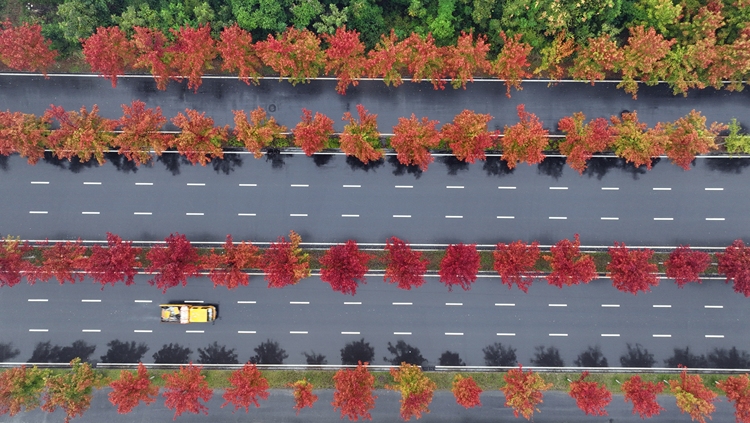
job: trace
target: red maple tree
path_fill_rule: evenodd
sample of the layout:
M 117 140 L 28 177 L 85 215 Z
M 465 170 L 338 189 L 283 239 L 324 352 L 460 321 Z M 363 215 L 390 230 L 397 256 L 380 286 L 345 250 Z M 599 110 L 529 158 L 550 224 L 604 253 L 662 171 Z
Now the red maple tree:
M 463 87 L 465 90 L 467 82 L 473 82 L 473 76 L 482 73 L 487 73 L 490 69 L 490 61 L 486 58 L 490 48 L 485 35 L 478 35 L 475 40 L 472 33 L 468 34 L 462 31 L 457 40 L 456 44 L 446 47 L 443 52 L 445 64 L 445 72 L 451 79 L 451 85 L 455 88 Z
M 250 243 L 242 242 L 238 244 L 233 243 L 231 235 L 227 235 L 225 243 L 222 250 L 218 252 L 213 248 L 211 254 L 204 259 L 204 266 L 209 269 L 209 277 L 214 284 L 214 287 L 220 286 L 224 286 L 231 290 L 241 286 L 247 286 L 249 282 L 249 275 L 242 270 L 247 269 L 259 267 L 261 255 L 258 248 Z
M 0 238 L 0 287 L 6 286 L 12 287 L 20 283 L 25 273 L 32 269 L 31 264 L 23 258 L 31 252 L 31 246 L 26 242 L 21 243 L 20 239 L 7 236 L 4 238 Z
M 614 131 L 607 120 L 603 118 L 597 118 L 584 125 L 585 116 L 582 112 L 578 112 L 571 116 L 563 117 L 558 123 L 558 129 L 565 133 L 565 139 L 558 144 L 558 148 L 561 153 L 567 156 L 566 163 L 572 168 L 582 174 L 587 166 L 586 162 L 597 152 L 601 152 L 607 149 L 612 140 L 614 135 Z
M 372 256 L 365 252 L 360 251 L 355 240 L 349 240 L 345 244 L 332 246 L 324 255 L 320 260 L 321 270 L 321 280 L 326 283 L 330 284 L 333 290 L 345 294 L 355 295 L 358 287 L 359 283 L 366 284 L 365 275 L 368 269 L 368 263 Z
M 493 253 L 494 261 L 494 269 L 500 275 L 502 283 L 508 285 L 510 290 L 514 284 L 525 293 L 528 292 L 528 288 L 532 283 L 537 274 L 534 270 L 534 266 L 540 255 L 538 244 L 535 240 L 530 246 L 519 240 L 507 245 L 503 243 L 498 243 L 496 249 Z
M 393 378 L 396 385 L 392 386 L 387 386 L 387 388 L 401 392 L 401 399 L 400 416 L 405 421 L 409 421 L 411 417 L 418 419 L 422 417 L 422 414 L 430 413 L 429 406 L 433 398 L 436 387 L 435 382 L 428 378 L 422 371 L 421 366 L 409 364 L 402 362 L 399 368 L 390 368 L 390 373 Z
M 485 151 L 493 146 L 492 134 L 488 131 L 487 126 L 488 122 L 494 118 L 488 114 L 479 114 L 469 110 L 463 110 L 460 114 L 456 115 L 452 123 L 443 124 L 440 134 L 441 138 L 446 139 L 450 148 L 458 160 L 474 163 L 478 159 L 483 160 L 486 158 Z
M 701 423 L 705 423 L 707 416 L 710 420 L 710 416 L 715 410 L 715 406 L 713 403 L 718 395 L 704 385 L 701 376 L 697 374 L 687 375 L 687 369 L 683 366 L 679 366 L 684 369 L 680 374 L 679 380 L 669 380 L 669 386 L 671 391 L 675 396 L 677 405 L 681 412 L 689 414 L 691 419 Z
M 357 104 L 357 109 L 359 120 L 358 122 L 349 112 L 345 112 L 342 120 L 350 122 L 345 126 L 340 138 L 340 147 L 343 152 L 349 156 L 353 156 L 365 164 L 371 161 L 377 161 L 383 157 L 383 153 L 381 149 L 379 133 L 377 129 L 377 115 L 368 113 L 362 104 Z
M 529 71 L 530 64 L 528 61 L 528 56 L 532 50 L 532 46 L 520 41 L 523 34 L 519 33 L 511 37 L 507 37 L 504 31 L 500 31 L 500 36 L 503 41 L 503 46 L 495 61 L 492 62 L 490 72 L 499 79 L 505 80 L 506 89 L 506 96 L 510 99 L 510 90 L 512 86 L 517 90 L 521 90 L 521 80 L 532 75 Z
M 118 413 L 123 414 L 129 413 L 142 402 L 147 405 L 154 403 L 158 394 L 159 388 L 153 384 L 147 370 L 143 364 L 139 362 L 136 374 L 127 370 L 122 370 L 119 379 L 112 381 L 109 385 L 112 390 L 109 394 L 109 399 L 112 404 L 117 407 Z
M 666 277 L 674 279 L 680 289 L 690 282 L 696 282 L 700 283 L 700 274 L 704 272 L 709 265 L 711 260 L 709 254 L 698 250 L 691 250 L 689 246 L 681 245 L 671 252 L 667 261 L 664 263 L 666 268 Z
M 40 244 L 42 248 L 42 266 L 31 269 L 27 275 L 27 279 L 32 286 L 37 280 L 47 282 L 53 277 L 57 279 L 60 284 L 68 283 L 74 283 L 82 281 L 84 277 L 83 273 L 87 266 L 86 248 L 82 243 L 80 239 L 75 242 L 56 242 L 51 245 L 46 241 Z
M 179 285 L 186 286 L 188 277 L 193 277 L 198 275 L 202 267 L 201 260 L 196 248 L 192 246 L 185 236 L 181 234 L 170 234 L 165 240 L 165 246 L 153 246 L 148 252 L 146 257 L 149 263 L 145 271 L 156 275 L 148 282 L 152 285 L 154 285 L 164 293 L 170 288 L 175 287 Z
M 402 84 L 402 72 L 406 69 L 408 60 L 405 46 L 399 42 L 394 29 L 387 35 L 382 33 L 380 40 L 373 50 L 369 50 L 368 55 L 367 68 L 369 69 L 368 76 L 373 77 L 382 77 L 387 86 L 392 84 L 395 88 Z
M 540 50 L 541 58 L 541 64 L 534 70 L 534 74 L 539 74 L 546 71 L 552 81 L 559 81 L 564 75 L 566 68 L 562 65 L 575 51 L 575 41 L 573 36 L 571 36 L 563 29 L 557 33 L 553 41 L 545 47 Z M 548 86 L 553 84 L 551 81 Z
M 49 375 L 49 370 L 44 369 L 40 369 L 35 366 L 30 368 L 23 365 L 20 367 L 12 367 L 7 369 L 0 373 L 0 415 L 8 414 L 12 417 L 22 411 L 28 412 L 40 407 L 40 397 L 45 387 L 45 380 Z
M 480 254 L 477 252 L 475 244 L 467 245 L 461 243 L 457 244 L 452 244 L 448 246 L 441 262 L 439 271 L 440 279 L 451 291 L 453 285 L 457 285 L 465 290 L 470 290 L 471 286 L 476 280 L 480 265 Z
M 649 249 L 635 249 L 629 250 L 624 243 L 615 242 L 614 247 L 609 247 L 608 252 L 610 256 L 610 261 L 607 266 L 607 270 L 610 274 L 613 286 L 617 289 L 623 292 L 627 292 L 637 295 L 639 291 L 648 292 L 653 287 L 658 286 L 658 279 L 656 275 L 658 268 L 656 264 L 649 262 L 655 252 Z
M 697 154 L 705 154 L 717 148 L 715 140 L 721 131 L 728 129 L 727 125 L 714 122 L 708 128 L 706 125 L 706 117 L 699 112 L 693 110 L 686 116 L 680 118 L 673 123 L 667 124 L 665 128 L 666 135 L 668 139 L 666 146 L 666 154 L 672 162 L 688 171 L 692 162 Z
M 223 158 L 223 145 L 226 141 L 228 133 L 228 127 L 215 127 L 213 119 L 205 116 L 205 112 L 199 112 L 193 109 L 185 109 L 185 115 L 180 113 L 172 119 L 173 124 L 178 127 L 181 131 L 174 139 L 173 143 L 179 153 L 183 155 L 193 164 L 200 163 L 203 167 L 213 158 Z
M 471 376 L 467 377 L 457 374 L 452 384 L 452 392 L 454 395 L 458 404 L 466 408 L 471 408 L 481 406 L 480 396 L 483 391 Z
M 510 127 L 506 125 L 504 129 L 504 135 L 500 140 L 503 152 L 502 158 L 510 169 L 514 169 L 518 161 L 525 162 L 530 165 L 540 163 L 545 157 L 543 151 L 549 144 L 549 131 L 544 129 L 542 123 L 535 114 L 526 112 L 523 104 L 517 105 L 517 111 L 520 121 L 516 124 Z
M 400 42 L 400 47 L 404 53 L 408 72 L 412 74 L 412 82 L 420 82 L 423 80 L 430 80 L 435 89 L 445 89 L 445 82 L 446 66 L 444 56 L 444 48 L 438 47 L 435 43 L 435 41 L 430 32 L 425 37 L 413 32 L 409 36 Z
M 262 64 L 255 50 L 255 47 L 252 42 L 252 35 L 243 29 L 235 22 L 232 26 L 226 27 L 221 32 L 220 40 L 216 46 L 217 50 L 221 56 L 222 60 L 222 70 L 238 74 L 239 79 L 249 85 L 251 81 L 257 85 L 260 77 Z
M 336 372 L 334 376 L 335 390 L 332 405 L 335 411 L 340 410 L 342 419 L 346 416 L 352 421 L 357 421 L 360 417 L 364 420 L 371 420 L 370 410 L 374 409 L 376 396 L 373 393 L 375 377 L 369 371 L 366 363 L 359 362 L 355 369 L 342 369 Z
M 664 153 L 668 138 L 665 133 L 663 126 L 660 124 L 653 128 L 648 129 L 645 123 L 639 122 L 636 111 L 622 113 L 621 119 L 613 115 L 610 119 L 612 123 L 613 138 L 610 146 L 614 149 L 616 155 L 623 158 L 632 163 L 636 168 L 645 164 L 650 171 L 652 164 L 652 158 L 660 155 Z
M 724 253 L 717 253 L 716 256 L 718 260 L 718 269 L 719 273 L 726 275 L 726 284 L 733 280 L 733 288 L 735 292 L 744 294 L 746 297 L 750 297 L 750 248 L 747 248 L 742 240 L 735 240 L 731 245 L 726 248 Z
M 284 236 L 278 238 L 277 242 L 270 244 L 269 248 L 263 254 L 265 278 L 268 282 L 268 288 L 280 288 L 290 285 L 297 284 L 301 279 L 310 276 L 309 257 L 307 253 L 303 253 L 300 247 L 301 237 L 293 231 L 290 231 L 288 242 Z
M 575 79 L 582 80 L 589 80 L 593 86 L 595 81 L 605 79 L 606 72 L 614 70 L 616 65 L 622 62 L 623 58 L 623 54 L 622 50 L 618 48 L 617 43 L 612 39 L 610 34 L 605 33 L 595 38 L 589 38 L 585 44 L 579 44 L 577 48 L 573 65 L 570 70 L 571 74 Z
M 50 105 L 49 109 L 45 111 L 45 120 L 50 121 L 54 120 L 58 122 L 59 128 L 51 132 L 47 139 L 48 146 L 59 159 L 71 159 L 76 156 L 81 162 L 86 162 L 94 157 L 100 165 L 105 162 L 104 155 L 109 148 L 113 137 L 112 132 L 117 125 L 116 121 L 105 118 L 98 115 L 98 106 L 94 105 L 89 113 L 85 107 L 81 107 L 80 112 L 71 111 L 67 113 L 62 106 Z
M 311 111 L 303 108 L 303 114 L 301 120 L 292 131 L 295 145 L 301 148 L 307 156 L 311 156 L 316 152 L 322 150 L 333 133 L 333 120 L 317 111 L 313 119 Z
M 262 149 L 271 145 L 274 140 L 286 138 L 282 133 L 287 131 L 286 127 L 282 125 L 278 125 L 274 117 L 267 117 L 265 110 L 260 106 L 250 113 L 250 122 L 248 122 L 247 117 L 244 111 L 233 111 L 235 127 L 234 132 L 237 139 L 243 143 L 248 152 L 252 152 L 255 158 L 262 158 Z
M 82 416 L 90 407 L 94 389 L 101 385 L 103 378 L 92 369 L 89 363 L 81 363 L 81 358 L 75 358 L 70 362 L 71 371 L 50 376 L 46 378 L 46 390 L 41 409 L 49 413 L 54 412 L 59 406 L 65 414 L 64 423 L 68 423 L 73 418 Z
M 387 265 L 384 277 L 384 282 L 395 283 L 401 289 L 411 290 L 412 287 L 418 287 L 426 283 L 423 276 L 427 269 L 428 260 L 422 258 L 422 253 L 418 251 L 413 251 L 410 246 L 400 239 L 395 237 L 390 237 L 386 242 L 385 250 L 387 255 L 386 260 Z
M 318 76 L 324 68 L 325 56 L 320 46 L 320 39 L 312 32 L 306 29 L 298 30 L 293 27 L 289 27 L 277 38 L 269 34 L 267 40 L 255 43 L 256 52 L 266 66 L 271 67 L 274 71 L 279 73 L 280 79 L 285 77 L 294 85 L 303 82 L 309 82 L 309 80 Z
M 589 373 L 584 371 L 578 380 L 570 382 L 570 388 L 569 395 L 576 400 L 577 405 L 586 415 L 603 416 L 609 415 L 605 409 L 612 399 L 612 394 L 603 383 L 601 384 L 591 381 L 584 381 Z
M 413 113 L 409 119 L 399 117 L 399 123 L 393 127 L 394 135 L 389 142 L 396 152 L 399 163 L 406 166 L 415 165 L 419 167 L 421 171 L 427 171 L 429 164 L 435 160 L 428 150 L 438 147 L 440 143 L 440 133 L 434 128 L 439 122 L 434 120 L 430 121 L 427 117 L 423 117 L 420 122 Z
M 136 56 L 134 68 L 148 70 L 153 76 L 157 84 L 157 89 L 162 90 L 166 90 L 167 85 L 172 74 L 170 60 L 170 55 L 167 54 L 168 50 L 167 39 L 163 33 L 157 29 L 153 29 L 135 26 L 132 41 L 136 49 Z
M 111 27 L 98 27 L 95 33 L 82 42 L 84 56 L 92 71 L 99 73 L 101 76 L 111 81 L 113 87 L 116 87 L 118 76 L 124 74 L 125 70 L 134 64 L 135 60 L 135 48 L 133 44 L 127 37 L 125 33 L 117 26 Z
M 633 99 L 637 98 L 638 84 L 636 78 L 650 85 L 654 85 L 665 76 L 666 64 L 664 59 L 670 51 L 671 46 L 676 43 L 675 39 L 667 40 L 652 27 L 645 29 L 642 25 L 629 28 L 630 33 L 627 43 L 622 49 L 622 60 L 614 64 L 616 69 L 621 70 L 622 79 L 617 88 L 624 87 L 625 92 L 633 94 Z
M 17 151 L 23 157 L 27 158 L 29 164 L 35 164 L 42 158 L 47 147 L 47 137 L 49 133 L 49 124 L 48 117 L 44 116 L 38 117 L 33 114 L 27 114 L 19 112 L 0 111 L 0 154 L 7 156 Z
M 244 408 L 248 413 L 250 405 L 254 405 L 257 409 L 260 405 L 258 400 L 267 400 L 269 396 L 269 384 L 267 380 L 257 368 L 255 364 L 250 363 L 246 363 L 242 368 L 235 371 L 230 375 L 229 380 L 231 387 L 226 389 L 223 398 L 225 401 L 221 408 L 231 403 L 234 407 L 234 411 Z
M 582 283 L 588 283 L 597 277 L 596 267 L 593 258 L 589 255 L 584 254 L 580 252 L 580 242 L 579 235 L 576 233 L 573 242 L 567 239 L 562 240 L 551 247 L 551 256 L 544 256 L 544 259 L 551 263 L 552 270 L 547 277 L 548 283 L 557 287 L 570 286 Z
M 130 105 L 122 104 L 123 116 L 116 122 L 120 127 L 121 132 L 117 134 L 112 143 L 119 147 L 118 153 L 124 156 L 127 160 L 131 160 L 137 165 L 150 162 L 152 158 L 151 151 L 153 150 L 156 155 L 161 155 L 173 142 L 175 136 L 159 132 L 167 120 L 162 114 L 161 107 L 151 108 L 146 108 L 146 104 L 139 100 L 134 100 Z
M 58 54 L 57 50 L 50 49 L 52 42 L 45 39 L 41 32 L 42 28 L 39 24 L 24 23 L 20 26 L 14 28 L 7 18 L 0 33 L 0 62 L 13 69 L 32 72 L 39 71 L 47 78 L 46 70 L 53 65 Z
M 318 396 L 312 393 L 313 385 L 305 379 L 303 379 L 290 384 L 293 388 L 293 394 L 295 401 L 295 406 L 293 407 L 298 415 L 302 408 L 307 407 L 312 408 L 314 403 L 318 400 Z
M 218 52 L 216 48 L 216 43 L 210 34 L 210 25 L 199 25 L 197 29 L 189 26 L 181 26 L 176 30 L 172 28 L 169 29 L 174 38 L 174 42 L 168 47 L 167 51 L 171 56 L 170 66 L 173 68 L 174 78 L 180 82 L 184 76 L 188 76 L 188 89 L 193 89 L 196 93 L 202 82 L 202 77 L 204 70 L 211 68 L 211 63 L 216 57 Z
M 132 285 L 140 263 L 137 257 L 141 254 L 142 248 L 132 248 L 132 241 L 125 242 L 117 235 L 107 232 L 107 247 L 105 248 L 97 244 L 93 245 L 90 256 L 87 261 L 86 273 L 97 283 L 101 284 L 103 289 L 106 284 L 110 284 L 114 286 L 116 282 L 125 282 L 126 286 Z
M 338 81 L 336 89 L 339 94 L 345 95 L 348 85 L 357 86 L 360 78 L 366 73 L 365 46 L 360 40 L 358 31 L 354 30 L 347 30 L 345 26 L 337 28 L 333 35 L 325 33 L 322 34 L 323 40 L 327 42 L 329 46 L 325 51 L 326 58 L 325 73 L 334 72 Z
M 505 406 L 513 409 L 515 417 L 522 416 L 528 420 L 532 417 L 535 411 L 538 411 L 537 405 L 543 402 L 543 392 L 552 387 L 552 383 L 545 383 L 541 376 L 531 370 L 524 372 L 520 364 L 518 369 L 510 369 L 504 376 L 505 385 L 500 390 L 505 394 Z
M 659 414 L 663 408 L 658 404 L 656 396 L 662 392 L 664 388 L 664 382 L 655 383 L 651 382 L 644 382 L 639 375 L 634 375 L 621 385 L 621 389 L 624 394 L 624 398 L 625 402 L 633 402 L 633 414 L 638 413 L 643 420 Z
M 750 423 L 750 377 L 746 374 L 735 376 L 729 376 L 726 380 L 717 382 L 717 387 L 725 393 L 728 401 L 734 403 L 736 423 Z
M 191 363 L 186 366 L 180 366 L 179 370 L 171 373 L 167 373 L 161 376 L 166 381 L 162 395 L 165 399 L 165 406 L 169 409 L 175 409 L 174 421 L 179 416 L 186 412 L 197 414 L 204 413 L 206 416 L 208 408 L 200 401 L 208 402 L 213 396 L 213 391 L 209 386 L 205 376 L 201 375 L 202 367 L 194 365 Z

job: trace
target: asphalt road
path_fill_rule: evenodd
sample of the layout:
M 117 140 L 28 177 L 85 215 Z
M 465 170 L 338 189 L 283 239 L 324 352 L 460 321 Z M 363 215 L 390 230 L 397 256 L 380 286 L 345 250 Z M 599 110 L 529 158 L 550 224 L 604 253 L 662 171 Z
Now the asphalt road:
M 295 422 L 325 422 L 340 421 L 340 413 L 335 412 L 330 404 L 333 399 L 333 390 L 318 390 L 314 391 L 319 398 L 312 408 L 305 408 L 296 417 L 292 409 L 293 399 L 289 390 L 272 390 L 269 399 L 261 402 L 260 408 L 251 408 L 247 414 L 243 409 L 233 414 L 231 405 L 220 409 L 223 402 L 221 391 L 215 391 L 212 400 L 208 402 L 208 415 L 183 414 L 177 420 L 181 422 L 272 422 L 276 423 Z M 481 397 L 483 406 L 467 410 L 457 404 L 451 392 L 439 391 L 435 395 L 430 407 L 431 412 L 425 415 L 418 421 L 430 423 L 450 423 L 513 422 L 524 421 L 514 417 L 511 409 L 504 406 L 504 396 L 498 391 L 484 392 Z M 632 423 L 644 421 L 632 413 L 632 404 L 625 403 L 621 395 L 615 395 L 607 410 L 610 415 L 603 417 L 585 416 L 565 392 L 547 392 L 533 417 L 533 421 L 539 423 Z M 136 407 L 130 414 L 118 415 L 107 399 L 107 392 L 103 390 L 95 394 L 90 408 L 82 417 L 73 420 L 80 423 L 99 422 L 138 422 L 171 421 L 175 412 L 166 408 L 161 397 L 153 405 Z M 392 391 L 376 390 L 375 408 L 371 412 L 373 422 L 398 422 L 400 394 Z M 690 422 L 689 416 L 680 413 L 675 403 L 674 397 L 663 395 L 658 397 L 658 402 L 664 409 L 660 415 L 650 418 L 648 422 Z M 25 423 L 45 421 L 61 421 L 64 415 L 59 411 L 51 415 L 37 410 L 30 413 L 23 413 L 14 417 L 0 416 L 0 423 Z M 715 403 L 716 409 L 712 416 L 714 422 L 734 422 L 733 407 L 723 397 Z
M 411 173 L 393 159 L 365 168 L 340 155 L 305 156 L 288 154 L 257 160 L 246 154 L 232 154 L 205 167 L 183 164 L 176 154 L 167 154 L 150 166 L 124 167 L 119 163 L 77 165 L 51 159 L 32 166 L 16 155 L 0 160 L 0 198 L 6 199 L 0 209 L 0 234 L 9 234 L 26 239 L 64 239 L 105 240 L 107 231 L 135 241 L 160 241 L 173 232 L 185 233 L 191 241 L 223 241 L 228 233 L 236 240 L 268 242 L 295 229 L 306 242 L 342 242 L 349 239 L 380 244 L 393 235 L 415 244 L 464 242 L 484 244 L 521 240 L 551 244 L 579 233 L 584 246 L 606 246 L 618 241 L 641 246 L 673 246 L 681 244 L 721 247 L 750 236 L 750 203 L 745 178 L 750 159 L 699 159 L 689 172 L 662 160 L 650 171 L 639 171 L 615 158 L 594 158 L 589 173 L 581 176 L 556 158 L 537 166 L 522 165 L 510 172 L 496 157 L 471 165 L 457 163 L 453 158 L 439 157 L 426 173 Z
M 362 103 L 370 112 L 378 115 L 379 130 L 384 133 L 391 132 L 399 117 L 408 117 L 413 113 L 446 123 L 465 108 L 494 116 L 489 128 L 501 129 L 518 121 L 516 106 L 525 103 L 527 111 L 535 113 L 553 133 L 560 118 L 581 111 L 589 118 L 618 115 L 625 110 L 637 110 L 640 120 L 652 125 L 659 121 L 673 121 L 695 109 L 700 111 L 711 121 L 727 122 L 734 117 L 746 125 L 750 124 L 750 91 L 734 92 L 707 89 L 690 92 L 687 97 L 674 96 L 665 84 L 652 87 L 640 86 L 637 101 L 611 83 L 600 82 L 593 86 L 584 82 L 561 83 L 549 88 L 547 82 L 523 82 L 523 91 L 513 91 L 510 99 L 505 97 L 506 88 L 502 82 L 477 82 L 468 85 L 466 90 L 434 90 L 429 83 L 405 83 L 398 88 L 388 87 L 381 81 L 363 81 L 342 96 L 335 92 L 336 81 L 315 81 L 297 86 L 271 79 L 262 81 L 259 86 L 249 86 L 232 77 L 205 78 L 197 94 L 186 88 L 186 84 L 170 83 L 167 91 L 157 91 L 151 75 L 119 78 L 117 88 L 112 88 L 109 81 L 93 76 L 53 76 L 46 80 L 40 76 L 22 76 L 2 75 L 0 79 L 0 110 L 7 109 L 29 113 L 41 114 L 53 103 L 71 110 L 98 105 L 103 116 L 118 119 L 122 114 L 121 105 L 139 99 L 151 107 L 159 106 L 168 119 L 187 108 L 197 109 L 212 117 L 218 125 L 233 125 L 232 110 L 249 110 L 262 106 L 283 125 L 293 127 L 299 122 L 302 107 L 321 112 L 334 119 L 336 131 L 341 131 L 345 123 L 340 119 L 345 111 L 355 112 L 357 104 Z
M 215 289 L 206 278 L 191 279 L 186 287 L 173 288 L 165 294 L 147 284 L 148 275 L 137 276 L 135 285 L 100 288 L 88 280 L 68 287 L 48 282 L 31 286 L 24 284 L 0 291 L 0 308 L 8 318 L 0 320 L 0 342 L 12 342 L 21 352 L 13 361 L 28 361 L 37 342 L 51 341 L 52 345 L 67 346 L 79 339 L 97 347 L 90 360 L 105 354 L 109 340 L 145 342 L 149 349 L 142 361 L 153 362 L 151 355 L 167 343 L 178 343 L 193 350 L 192 360 L 198 360 L 197 350 L 214 341 L 236 350 L 240 363 L 254 355 L 253 349 L 267 339 L 276 340 L 289 356 L 285 364 L 305 364 L 304 352 L 315 351 L 326 356 L 329 364 L 340 364 L 340 350 L 349 342 L 363 338 L 375 348 L 375 364 L 386 364 L 387 344 L 401 339 L 418 348 L 431 365 L 437 364 L 439 356 L 446 350 L 457 352 L 467 365 L 484 365 L 483 347 L 496 342 L 514 347 L 520 362 L 528 366 L 536 345 L 557 347 L 565 364 L 571 366 L 578 355 L 589 346 L 600 346 L 611 367 L 620 366 L 619 357 L 626 352 L 626 344 L 640 343 L 653 354 L 658 367 L 673 353 L 673 348 L 689 346 L 694 353 L 705 354 L 717 347 L 750 350 L 747 300 L 721 281 L 711 280 L 678 289 L 672 281 L 664 280 L 653 292 L 636 296 L 616 291 L 606 279 L 597 280 L 588 285 L 559 289 L 539 279 L 526 294 L 501 285 L 497 277 L 481 277 L 470 291 L 449 291 L 432 276 L 423 287 L 406 292 L 383 282 L 382 277 L 371 276 L 354 297 L 332 292 L 317 276 L 305 279 L 298 285 L 277 290 L 268 288 L 261 276 L 251 277 L 250 286 L 235 290 Z M 159 303 L 194 299 L 219 305 L 219 319 L 213 324 L 160 324 Z

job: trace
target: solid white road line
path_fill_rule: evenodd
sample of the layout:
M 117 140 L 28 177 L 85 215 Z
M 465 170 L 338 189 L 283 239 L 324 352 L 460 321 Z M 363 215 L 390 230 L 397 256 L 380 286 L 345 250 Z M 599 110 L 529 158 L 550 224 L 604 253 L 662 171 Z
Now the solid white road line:
M 344 305 L 360 305 L 363 303 L 361 302 L 344 302 Z
M 98 215 L 101 213 L 99 212 L 93 212 L 83 211 L 82 214 L 85 215 Z
M 397 306 L 410 306 L 414 304 L 411 302 L 393 302 L 392 305 Z
M 150 330 L 134 330 L 134 333 L 151 333 L 154 331 Z
M 204 303 L 204 301 L 202 300 L 186 300 L 183 302 L 188 303 Z
M 498 186 L 498 189 L 505 190 L 514 190 L 517 188 L 514 186 Z
M 134 300 L 135 303 L 152 303 L 152 300 Z
M 394 335 L 412 335 L 412 332 L 393 332 Z
M 33 214 L 48 214 L 48 212 L 46 211 L 31 211 L 28 213 Z
M 725 221 L 725 218 L 705 218 L 706 221 Z
M 550 215 L 549 220 L 566 220 L 567 218 L 568 217 L 551 216 Z
M 254 213 L 238 213 L 238 216 L 248 216 L 253 217 L 257 215 Z
M 355 218 L 359 218 L 359 215 L 357 214 L 342 214 L 341 217 Z
M 653 334 L 652 337 L 657 338 L 671 338 L 671 334 Z
M 187 330 L 184 332 L 189 333 L 204 333 L 204 330 Z
M 651 188 L 655 191 L 671 191 L 671 188 L 661 187 L 653 187 L 655 188 Z
M 82 299 L 81 302 L 88 303 L 99 303 L 103 300 L 99 299 Z
M 601 307 L 606 308 L 618 308 L 621 306 L 618 304 L 602 304 Z
M 29 332 L 47 332 L 50 330 L 46 329 L 29 329 Z
M 718 339 L 724 338 L 724 335 L 705 335 L 705 338 L 720 338 Z
M 502 307 L 514 307 L 515 305 L 515 303 L 496 303 L 493 305 L 497 306 Z
M 567 307 L 567 304 L 561 304 L 551 303 L 547 305 L 550 307 Z
M 347 184 L 343 185 L 343 188 L 361 188 L 361 185 L 345 185 Z
M 673 218 L 655 218 L 652 220 L 659 221 L 672 221 L 675 219 Z
M 414 187 L 411 185 L 396 185 L 395 188 L 400 189 L 410 189 Z
M 307 184 L 292 184 L 290 185 L 291 187 L 306 188 L 310 186 Z
M 187 216 L 202 216 L 205 214 L 203 213 L 197 213 L 193 212 L 195 213 L 186 213 Z
M 290 304 L 295 305 L 308 305 L 311 303 L 308 301 L 290 301 Z
M 446 306 L 461 306 L 464 304 L 462 303 L 445 303 Z
M 549 336 L 552 337 L 566 337 L 569 335 L 565 333 L 550 333 Z
M 496 333 L 496 336 L 515 336 L 515 333 Z
M 723 309 L 723 306 L 721 305 L 704 305 L 704 308 L 709 309 Z
M 618 337 L 621 335 L 619 334 L 601 334 L 601 337 Z
M 609 220 L 616 221 L 620 219 L 617 217 L 602 217 L 599 219 L 604 220 Z
M 256 331 L 248 331 L 238 330 L 238 334 L 256 334 Z
M 453 332 L 445 332 L 445 335 L 448 336 L 463 336 L 464 334 L 465 333 Z
M 134 215 L 152 215 L 152 212 L 134 212 Z
M 50 183 L 47 181 L 31 181 L 31 184 L 40 185 L 47 185 Z
M 393 215 L 393 218 L 411 218 L 411 215 Z
M 464 189 L 464 186 L 446 186 L 446 189 Z
M 514 219 L 514 216 L 497 216 L 497 219 Z
M 290 214 L 290 217 L 306 217 L 309 215 L 307 214 Z
M 308 334 L 308 331 L 290 331 L 290 334 Z
M 26 301 L 31 302 L 48 302 L 48 299 L 29 299 Z
M 244 183 L 240 183 L 239 186 L 242 187 L 256 187 L 257 185 L 258 184 Z
M 655 304 L 651 307 L 656 308 L 671 308 L 671 305 L 657 304 Z
M 704 188 L 705 191 L 722 191 L 725 189 L 723 188 Z
M 256 301 L 245 301 L 241 300 L 236 302 L 239 304 L 256 304 Z
M 204 186 L 207 184 L 203 183 L 188 183 L 185 185 L 190 186 Z
M 99 329 L 83 329 L 82 332 L 87 333 L 99 333 L 102 331 Z
M 448 219 L 462 219 L 463 217 L 464 216 L 450 215 L 446 215 L 445 218 Z
M 360 332 L 358 331 L 342 331 L 341 334 L 344 335 L 360 335 Z
M 100 185 L 103 183 L 99 182 L 83 182 L 83 185 Z
M 138 186 L 152 186 L 153 184 L 154 183 L 146 182 L 136 182 L 135 185 Z
M 601 190 L 608 190 L 615 191 L 619 190 L 619 187 L 601 187 Z
M 566 190 L 569 188 L 567 187 L 549 187 L 550 190 Z

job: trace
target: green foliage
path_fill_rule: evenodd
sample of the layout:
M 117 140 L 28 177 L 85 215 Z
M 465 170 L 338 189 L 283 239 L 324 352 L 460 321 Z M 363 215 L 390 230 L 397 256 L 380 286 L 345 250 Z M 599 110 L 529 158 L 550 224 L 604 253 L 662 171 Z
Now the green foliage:
M 86 38 L 93 33 L 96 27 L 101 26 L 105 26 L 108 22 L 103 22 L 98 18 L 101 13 L 100 2 L 89 0 L 67 0 L 66 2 L 57 7 L 57 15 L 60 19 L 59 25 L 62 31 L 62 35 L 66 40 L 74 43 L 82 38 Z
M 433 35 L 438 45 L 446 45 L 454 43 L 456 39 L 456 30 L 454 27 L 455 17 L 453 15 L 456 7 L 455 0 L 439 0 L 437 15 L 429 24 L 429 30 Z
M 300 29 L 308 28 L 308 27 L 315 18 L 323 13 L 324 7 L 319 0 L 297 0 L 291 7 L 292 18 L 291 22 L 295 28 Z M 332 3 L 330 7 L 336 7 Z
M 349 5 L 349 21 L 351 25 L 350 29 L 354 29 L 360 32 L 360 38 L 369 50 L 374 47 L 380 39 L 380 35 L 388 32 L 383 15 L 383 9 L 371 0 L 352 0 Z
M 654 27 L 657 31 L 663 35 L 668 35 L 668 28 L 674 25 L 679 18 L 682 12 L 682 6 L 678 4 L 674 4 L 672 0 L 637 0 L 632 4 L 633 18 L 631 25 L 635 26 L 642 25 L 645 27 Z
M 228 0 L 235 18 L 239 26 L 244 29 L 250 31 L 259 30 L 263 36 L 271 33 L 282 32 L 288 25 L 289 17 L 286 12 L 290 9 L 291 4 L 289 0 Z M 258 32 L 253 32 L 254 38 L 255 36 Z
M 336 29 L 346 24 L 348 19 L 349 8 L 347 7 L 340 9 L 334 4 L 329 4 L 330 9 L 330 13 L 326 14 L 320 15 L 320 22 L 315 22 L 313 26 L 317 34 L 321 34 L 325 33 L 332 34 L 336 31 Z
M 726 148 L 729 153 L 737 153 L 750 154 L 750 135 L 746 134 L 740 134 L 741 127 L 734 117 L 729 124 L 729 135 L 726 136 L 725 141 Z

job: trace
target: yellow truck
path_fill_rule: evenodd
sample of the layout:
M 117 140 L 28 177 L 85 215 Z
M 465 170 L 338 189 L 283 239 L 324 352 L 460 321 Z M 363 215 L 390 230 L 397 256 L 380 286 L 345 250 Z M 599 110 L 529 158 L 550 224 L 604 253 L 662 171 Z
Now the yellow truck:
M 179 304 L 161 304 L 161 322 L 168 323 L 178 323 L 182 324 L 197 323 L 206 323 L 214 321 L 217 316 L 217 311 L 215 306 L 211 305 Z

